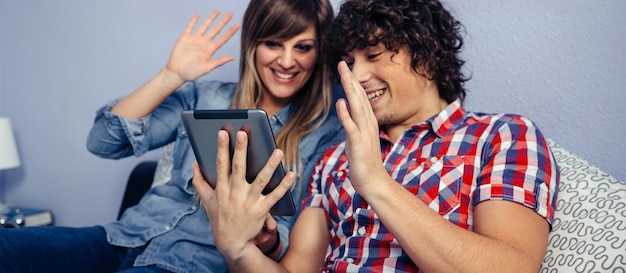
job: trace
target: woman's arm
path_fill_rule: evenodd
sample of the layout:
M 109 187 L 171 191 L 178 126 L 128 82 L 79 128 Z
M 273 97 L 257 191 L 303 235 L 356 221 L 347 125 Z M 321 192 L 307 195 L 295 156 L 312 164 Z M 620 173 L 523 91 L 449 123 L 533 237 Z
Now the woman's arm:
M 188 106 L 183 105 L 187 100 L 178 98 L 174 95 L 185 82 L 194 80 L 233 59 L 233 56 L 223 56 L 212 59 L 215 51 L 225 44 L 238 29 L 238 25 L 233 26 L 220 36 L 216 37 L 223 28 L 229 21 L 232 16 L 229 12 L 214 27 L 208 28 L 220 13 L 216 11 L 211 14 L 198 28 L 196 32 L 192 32 L 200 16 L 195 15 L 188 23 L 183 33 L 176 42 L 166 66 L 150 80 L 127 96 L 108 105 L 99 110 L 89 134 L 87 142 L 87 149 L 94 154 L 107 158 L 120 158 L 132 155 L 138 156 L 155 147 L 159 147 L 166 144 L 174 139 L 179 121 L 179 112 Z M 182 97 L 194 95 L 195 86 L 190 86 L 186 89 L 188 94 L 181 94 Z
M 218 17 L 219 12 L 215 11 L 201 24 L 195 32 L 193 30 L 200 16 L 195 15 L 188 23 L 184 31 L 177 41 L 173 49 L 167 65 L 149 81 L 118 102 L 110 111 L 114 114 L 126 118 L 137 119 L 149 115 L 167 97 L 184 83 L 188 81 L 194 80 L 220 66 L 234 59 L 234 56 L 221 56 L 213 59 L 213 54 L 230 39 L 238 29 L 239 25 L 234 25 L 218 38 L 217 36 L 232 17 L 231 13 L 226 14 L 215 26 L 209 29 L 214 20 Z

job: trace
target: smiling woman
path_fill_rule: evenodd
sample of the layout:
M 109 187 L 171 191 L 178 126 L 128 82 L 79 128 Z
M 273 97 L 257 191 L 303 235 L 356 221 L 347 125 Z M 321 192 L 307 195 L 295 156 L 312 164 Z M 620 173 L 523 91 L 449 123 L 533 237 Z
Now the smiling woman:
M 260 107 L 267 110 L 269 116 L 285 106 L 294 98 L 307 82 L 314 71 L 317 60 L 318 52 L 318 48 L 317 35 L 314 27 L 309 27 L 303 32 L 291 38 L 284 40 L 276 41 L 269 39 L 259 43 L 256 49 L 256 68 L 262 82 L 264 83 L 263 96 L 260 102 Z

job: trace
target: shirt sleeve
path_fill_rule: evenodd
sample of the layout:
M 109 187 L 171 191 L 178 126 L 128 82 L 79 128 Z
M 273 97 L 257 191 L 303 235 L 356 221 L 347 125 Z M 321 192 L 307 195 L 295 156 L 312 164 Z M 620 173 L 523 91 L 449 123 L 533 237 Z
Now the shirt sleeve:
M 193 107 L 197 96 L 196 85 L 191 82 L 184 85 L 166 99 L 150 114 L 139 119 L 128 119 L 111 113 L 111 109 L 120 99 L 113 100 L 98 110 L 87 140 L 87 147 L 90 152 L 103 158 L 121 158 L 133 155 L 140 156 L 152 149 L 160 147 L 175 140 L 180 120 L 180 112 Z
M 324 158 L 327 156 L 324 156 L 316 165 L 308 187 L 308 194 L 303 199 L 301 206 L 301 210 L 302 210 L 308 207 L 324 208 L 322 199 L 324 198 L 322 194 L 323 190 L 321 189 L 322 185 L 321 180 L 322 174 L 320 173 L 324 164 Z
M 559 179 L 559 172 L 554 158 L 543 136 L 533 122 L 524 117 L 511 115 L 507 115 L 500 118 L 500 123 L 493 134 L 488 147 L 484 148 L 483 164 L 478 181 L 478 187 L 473 196 L 474 205 L 487 200 L 504 200 L 518 203 L 532 209 L 552 224 L 555 210 Z

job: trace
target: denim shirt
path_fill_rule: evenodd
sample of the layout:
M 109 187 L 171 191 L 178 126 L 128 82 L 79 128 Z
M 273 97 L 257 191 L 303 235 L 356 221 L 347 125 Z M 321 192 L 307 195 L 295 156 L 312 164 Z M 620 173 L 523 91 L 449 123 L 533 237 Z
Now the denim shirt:
M 180 112 L 184 110 L 203 109 L 229 109 L 237 84 L 214 81 L 196 81 L 184 84 L 149 115 L 138 120 L 119 117 L 109 112 L 118 100 L 114 100 L 97 111 L 95 121 L 88 138 L 87 145 L 89 150 L 100 157 L 117 159 L 133 155 L 138 157 L 150 150 L 159 148 L 175 140 L 173 165 L 170 182 L 151 188 L 137 205 L 128 209 L 119 221 L 105 225 L 108 243 L 123 247 L 145 247 L 144 252 L 136 258 L 135 266 L 157 265 L 172 272 L 226 272 L 226 266 L 221 255 L 215 247 L 211 226 L 205 211 L 191 183 L 193 173 L 191 165 L 195 158 L 180 118 Z M 337 118 L 336 114 L 333 110 L 329 117 L 320 128 L 303 138 L 299 146 L 303 169 L 302 178 L 304 182 L 297 180 L 291 190 L 298 213 L 315 163 L 329 146 L 344 139 L 343 129 Z M 276 217 L 283 246 L 281 257 L 288 246 L 289 231 L 298 214 L 288 217 Z M 290 117 L 290 104 L 269 118 L 272 129 L 275 134 L 281 129 Z

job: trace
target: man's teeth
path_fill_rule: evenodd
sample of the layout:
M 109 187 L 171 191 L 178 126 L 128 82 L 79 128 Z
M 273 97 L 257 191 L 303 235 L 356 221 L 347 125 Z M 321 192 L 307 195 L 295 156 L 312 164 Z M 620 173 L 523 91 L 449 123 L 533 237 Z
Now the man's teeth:
M 368 101 L 369 99 L 370 101 L 382 95 L 385 92 L 382 90 L 381 90 L 367 94 Z
M 285 79 L 289 79 L 294 77 L 296 75 L 294 74 L 287 74 L 276 71 L 273 72 L 279 77 Z

